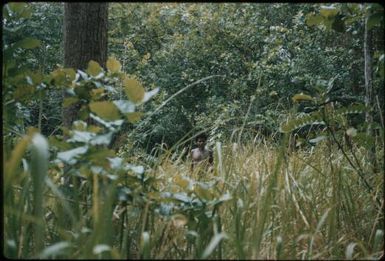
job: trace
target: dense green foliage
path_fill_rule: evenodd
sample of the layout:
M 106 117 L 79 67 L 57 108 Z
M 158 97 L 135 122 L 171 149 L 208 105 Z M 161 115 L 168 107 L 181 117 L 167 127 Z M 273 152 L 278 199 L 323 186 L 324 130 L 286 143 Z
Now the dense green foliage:
M 109 3 L 109 59 L 104 67 L 91 60 L 86 71 L 63 67 L 63 3 L 11 3 L 3 6 L 3 47 L 2 94 L 3 98 L 4 254 L 11 258 L 130 258 L 303 259 L 379 258 L 383 254 L 384 210 L 383 188 L 384 148 L 384 24 L 383 7 L 375 4 L 322 4 L 182 3 Z M 214 172 L 202 177 L 190 172 L 183 150 L 192 144 L 193 138 L 200 130 L 210 133 L 209 145 L 215 150 Z M 80 104 L 77 121 L 69 128 L 62 127 L 62 109 L 76 102 Z M 364 46 L 370 46 L 372 81 L 368 84 L 365 77 L 368 67 L 364 52 Z M 371 33 L 370 43 L 365 40 L 364 33 Z M 366 89 L 370 87 L 373 93 L 369 101 Z M 368 121 L 367 115 L 373 116 L 373 122 Z M 69 94 L 63 100 L 63 91 Z

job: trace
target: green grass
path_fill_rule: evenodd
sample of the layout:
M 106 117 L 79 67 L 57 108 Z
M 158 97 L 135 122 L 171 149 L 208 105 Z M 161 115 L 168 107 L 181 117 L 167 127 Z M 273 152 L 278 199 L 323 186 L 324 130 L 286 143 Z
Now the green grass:
M 111 181 L 101 176 L 90 175 L 81 188 L 79 184 L 65 191 L 59 188 L 61 169 L 51 164 L 48 173 L 49 181 L 41 184 L 29 178 L 44 172 L 44 157 L 37 155 L 30 171 L 16 168 L 25 150 L 25 140 L 15 151 L 9 167 L 12 172 L 5 176 L 4 199 L 4 253 L 7 257 L 18 258 L 40 257 L 47 258 L 97 258 L 206 259 L 378 259 L 384 252 L 383 194 L 384 178 L 382 172 L 374 173 L 366 158 L 364 149 L 356 148 L 354 152 L 369 184 L 374 188 L 369 193 L 359 175 L 333 144 L 321 143 L 312 150 L 302 150 L 288 153 L 285 147 L 266 142 L 236 146 L 231 143 L 215 144 L 215 172 L 200 176 L 190 173 L 189 163 L 181 160 L 171 161 L 171 151 L 165 151 L 146 173 L 148 180 L 136 183 L 125 178 Z M 125 182 L 132 189 L 130 201 L 119 203 L 116 199 L 118 186 Z M 163 197 L 162 191 L 178 194 L 180 199 Z M 184 200 L 194 200 L 200 204 L 180 204 Z M 380 164 L 383 168 L 383 159 L 379 158 Z M 120 173 L 123 177 L 128 173 Z

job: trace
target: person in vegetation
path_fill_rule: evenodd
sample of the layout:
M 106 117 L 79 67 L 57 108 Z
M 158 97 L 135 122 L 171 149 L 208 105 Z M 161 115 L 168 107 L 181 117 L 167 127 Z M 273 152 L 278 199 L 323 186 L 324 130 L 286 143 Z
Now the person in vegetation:
M 191 150 L 191 159 L 192 161 L 191 166 L 191 170 L 192 172 L 195 168 L 201 171 L 207 170 L 212 171 L 213 169 L 213 152 L 206 147 L 207 137 L 208 136 L 204 133 L 200 134 L 196 137 L 196 143 L 197 147 Z

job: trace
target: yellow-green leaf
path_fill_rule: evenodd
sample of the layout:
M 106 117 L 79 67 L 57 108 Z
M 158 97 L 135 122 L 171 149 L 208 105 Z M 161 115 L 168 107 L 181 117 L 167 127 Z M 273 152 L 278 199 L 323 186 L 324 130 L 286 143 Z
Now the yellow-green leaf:
M 293 102 L 298 102 L 306 100 L 310 101 L 314 99 L 311 96 L 303 94 L 304 93 L 299 93 L 301 94 L 297 94 L 292 97 Z
M 123 84 L 125 92 L 128 98 L 135 103 L 141 102 L 143 100 L 145 93 L 145 91 L 143 87 L 139 81 L 135 79 L 131 78 L 126 78 L 123 80 Z
M 186 189 L 189 185 L 190 181 L 189 183 L 189 180 L 186 179 L 182 177 L 181 177 L 178 175 L 177 174 L 174 178 L 174 183 L 181 187 L 181 188 Z
M 13 97 L 14 95 L 15 100 L 19 101 L 29 97 L 34 94 L 35 90 L 36 92 L 36 88 L 35 86 L 23 85 L 19 85 L 14 92 Z
M 377 12 L 379 13 L 375 13 L 369 16 L 368 19 L 367 23 L 368 29 L 369 30 L 375 26 L 381 26 L 379 25 L 383 24 L 384 19 L 384 15 L 383 12 Z
M 111 120 L 116 120 L 120 118 L 120 115 L 118 110 L 116 106 L 111 102 L 106 101 L 103 101 L 99 102 L 94 102 L 90 103 L 89 108 L 90 106 L 90 110 L 98 116 L 104 119 Z
M 92 60 L 88 63 L 87 73 L 94 77 L 98 75 L 102 72 L 102 69 L 98 63 Z
M 16 43 L 15 42 L 15 47 L 17 47 L 27 49 L 32 49 L 40 46 L 40 41 L 34 38 L 30 38 L 29 37 L 25 38 Z
M 120 62 L 115 59 L 115 58 L 112 57 L 107 60 L 106 66 L 109 71 L 113 73 L 120 72 L 121 68 L 121 66 Z
M 76 73 L 74 69 L 70 68 L 65 68 L 61 70 L 64 72 L 64 73 L 67 81 L 71 82 L 75 80 L 76 78 Z
M 98 126 L 92 125 L 88 127 L 87 131 L 94 133 L 99 133 L 104 129 Z
M 327 18 L 336 16 L 338 14 L 338 10 L 335 7 L 331 6 L 322 6 L 320 10 L 320 13 L 322 16 Z
M 104 149 L 98 149 L 89 153 L 87 156 L 91 162 L 100 166 L 101 165 L 105 165 L 107 168 L 109 164 L 108 157 L 114 157 L 115 155 L 114 151 L 111 150 L 106 148 L 102 148 Z
M 133 112 L 131 113 L 127 113 L 126 115 L 129 122 L 134 123 L 138 122 L 141 118 L 143 114 L 142 112 Z
M 105 92 L 103 91 L 106 91 L 102 88 L 98 88 L 100 89 L 92 89 L 91 92 L 92 99 L 95 100 L 99 99 L 104 96 Z
M 31 72 L 27 74 L 27 77 L 30 77 L 31 81 L 32 79 L 32 84 L 37 85 L 41 83 L 42 82 L 44 77 L 43 77 L 42 73 L 38 72 Z
M 9 9 L 13 12 L 15 13 L 19 13 L 23 11 L 22 10 L 27 8 L 28 7 L 27 3 L 17 2 L 12 2 L 8 4 Z
M 56 84 L 58 85 L 64 83 L 64 82 L 66 78 L 66 76 L 62 69 L 57 69 L 52 72 L 51 71 L 51 76 L 55 83 Z
M 63 101 L 63 107 L 67 107 L 79 101 L 80 100 L 76 97 L 67 97 L 69 98 L 64 98 Z
M 310 14 L 306 16 L 306 23 L 308 26 L 312 26 L 321 24 L 321 22 L 322 22 L 324 18 L 323 17 L 319 15 L 314 15 Z
M 198 184 L 199 185 L 195 186 L 194 191 L 197 196 L 202 199 L 206 200 L 210 200 L 212 198 L 212 194 L 208 188 L 203 187 Z

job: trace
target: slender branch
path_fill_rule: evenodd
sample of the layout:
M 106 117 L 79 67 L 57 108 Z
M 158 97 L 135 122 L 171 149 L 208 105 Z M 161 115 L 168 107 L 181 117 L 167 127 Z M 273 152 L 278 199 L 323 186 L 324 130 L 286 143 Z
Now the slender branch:
M 348 160 L 349 163 L 353 168 L 362 180 L 364 183 L 370 194 L 371 193 L 373 192 L 373 189 L 367 181 L 364 176 L 362 169 L 357 168 L 350 159 L 348 155 L 346 153 L 341 144 L 340 144 L 335 136 L 334 132 L 331 129 L 326 119 L 326 117 L 322 117 L 325 122 L 326 123 L 328 132 L 330 133 L 334 141 L 337 145 L 339 149 L 347 160 Z M 376 200 L 379 206 L 381 206 L 381 203 L 377 197 L 375 197 Z
M 200 83 L 215 77 L 227 77 L 224 75 L 210 75 L 212 76 L 208 76 L 194 82 L 181 89 L 172 95 L 158 107 L 144 119 L 139 123 L 136 129 L 138 129 L 147 121 L 156 113 L 161 110 L 164 106 L 174 98 L 188 89 Z M 132 132 L 128 135 L 130 136 L 133 132 Z
M 188 85 L 177 92 L 175 93 L 171 96 L 159 106 L 156 110 L 151 113 L 148 117 L 150 117 L 160 110 L 161 109 L 170 101 L 175 97 L 183 92 L 189 88 L 207 80 L 216 77 L 225 77 L 225 75 L 214 75 L 206 77 L 194 82 L 193 83 Z
M 385 128 L 384 124 L 383 111 L 381 108 L 379 100 L 378 95 L 376 95 L 376 104 L 378 108 L 380 118 L 381 122 L 382 129 L 383 128 Z

